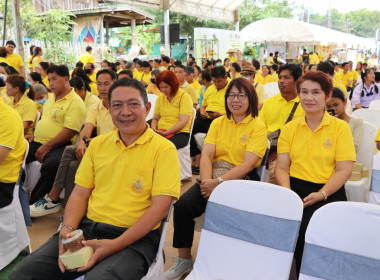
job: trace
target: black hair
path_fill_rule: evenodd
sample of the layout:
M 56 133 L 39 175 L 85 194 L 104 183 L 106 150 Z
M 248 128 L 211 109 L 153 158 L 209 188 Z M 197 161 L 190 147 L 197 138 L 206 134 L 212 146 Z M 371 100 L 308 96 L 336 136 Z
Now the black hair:
M 118 77 L 123 74 L 127 75 L 131 78 L 133 78 L 133 75 L 132 71 L 128 70 L 123 70 L 118 73 Z
M 188 66 L 192 67 L 196 65 L 196 63 L 193 59 L 192 61 L 189 61 Z
M 80 77 L 73 77 L 70 81 L 70 86 L 74 88 L 79 89 L 85 88 L 87 90 L 85 85 L 85 81 Z
M 103 74 L 109 74 L 112 80 L 116 80 L 117 79 L 117 75 L 114 71 L 107 69 L 101 69 L 101 70 L 97 72 L 96 77 L 96 81 L 100 75 Z
M 273 53 L 270 53 L 269 56 L 273 56 Z
M 120 62 L 118 61 L 114 63 L 116 65 L 114 66 L 119 66 L 120 64 Z
M 214 78 L 226 78 L 226 71 L 224 67 L 225 66 L 216 66 L 218 67 L 214 67 L 211 71 L 211 76 Z
M 88 52 L 92 50 L 92 47 L 91 46 L 87 46 L 86 48 L 86 52 Z
M 332 76 L 334 75 L 334 67 L 331 62 L 325 61 L 327 62 L 322 62 L 317 65 L 317 70 L 323 72 Z
M 210 82 L 212 81 L 211 72 L 208 70 L 204 70 L 199 73 L 202 75 L 202 79 L 206 80 L 206 81 Z
M 47 70 L 47 74 L 52 73 L 56 73 L 58 76 L 63 77 L 67 77 L 69 80 L 70 75 L 68 67 L 65 65 L 52 65 L 54 66 L 50 66 Z
M 175 68 L 176 67 L 182 65 L 182 61 L 178 60 L 177 59 L 174 63 Z
M 155 62 L 159 64 L 161 63 L 161 59 L 154 59 L 154 63 Z
M 165 63 L 170 63 L 170 58 L 168 56 L 162 55 L 161 58 L 162 56 L 162 61 L 167 62 Z
M 344 62 L 342 65 L 343 68 L 350 63 L 347 62 Z
M 185 68 L 185 72 L 188 74 L 194 74 L 195 73 L 194 68 L 190 66 L 186 66 Z
M 108 98 L 111 104 L 112 92 L 118 87 L 131 87 L 136 89 L 139 90 L 140 94 L 144 101 L 145 106 L 148 102 L 148 98 L 146 90 L 144 85 L 140 82 L 134 79 L 130 78 L 122 78 L 113 83 L 109 90 L 108 94 Z
M 134 58 L 133 61 L 133 63 L 136 63 L 139 59 L 138 58 Z
M 91 69 L 95 69 L 95 67 L 93 63 L 88 63 L 85 65 L 90 64 Z
M 85 86 L 86 90 L 91 92 L 91 87 L 88 85 L 93 82 L 92 81 L 86 73 L 81 67 L 77 67 L 73 70 L 72 75 L 73 76 L 79 77 L 85 82 Z
M 109 65 L 114 72 L 118 71 L 116 69 L 116 64 L 112 62 L 109 62 Z
M 43 83 L 42 78 L 40 74 L 36 72 L 32 72 L 28 74 L 30 75 L 30 76 L 33 80 L 33 81 L 37 82 L 42 85 L 46 87 L 47 86 Z
M 239 64 L 235 62 L 230 65 L 235 68 L 236 72 L 240 73 L 241 72 L 241 68 Z
M 35 46 L 36 45 L 32 45 L 29 47 L 30 55 L 33 56 L 33 49 Z
M 208 66 L 213 65 L 213 62 L 212 62 L 208 60 L 205 61 L 207 61 L 204 67 L 204 69 L 207 69 Z
M 42 62 L 39 63 L 43 70 L 46 71 L 47 71 L 49 67 L 49 63 L 47 62 L 42 61 Z
M 19 74 L 19 72 L 12 66 L 8 65 L 7 67 L 9 70 L 11 74 Z
M 380 82 L 380 72 L 375 72 L 375 80 L 376 82 Z
M 10 41 L 7 41 L 5 45 L 9 45 L 7 44 L 12 45 L 15 47 L 16 47 L 16 45 L 14 41 L 12 40 L 8 40 Z
M 278 65 L 276 64 L 274 64 L 270 67 L 276 72 L 278 71 Z
M 278 72 L 279 74 L 283 71 L 285 70 L 289 70 L 291 75 L 293 76 L 295 83 L 302 75 L 302 69 L 299 64 L 294 64 L 288 63 L 290 64 L 285 64 L 280 67 Z
M 149 67 L 149 68 L 151 72 L 152 68 L 149 62 L 147 61 L 142 61 L 140 65 L 142 66 L 140 67 Z
M 362 86 L 361 97 L 364 97 L 364 85 L 365 87 L 364 79 L 368 74 L 370 71 L 374 71 L 373 69 L 369 68 L 362 70 L 361 72 Z M 375 93 L 377 94 L 379 93 L 379 89 L 377 85 L 373 82 L 372 83 L 374 86 Z
M 84 64 L 82 63 L 84 62 L 78 61 L 75 66 L 76 67 L 78 67 L 83 68 Z
M 259 70 L 261 67 L 260 68 L 260 63 L 257 59 L 253 59 L 252 61 L 252 65 L 257 69 L 255 70 Z
M 199 72 L 198 75 L 201 71 L 202 73 L 202 69 L 197 65 L 192 66 L 195 67 L 198 71 Z
M 340 99 L 344 102 L 346 99 L 344 92 L 339 88 L 337 87 L 333 87 L 332 94 L 332 96 L 331 97 Z

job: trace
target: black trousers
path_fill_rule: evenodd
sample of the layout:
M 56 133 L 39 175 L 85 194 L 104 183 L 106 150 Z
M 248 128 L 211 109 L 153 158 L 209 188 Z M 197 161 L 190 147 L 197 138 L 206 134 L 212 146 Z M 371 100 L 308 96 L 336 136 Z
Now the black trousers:
M 53 185 L 55 178 L 60 162 L 63 153 L 66 146 L 72 144 L 69 142 L 64 145 L 57 147 L 53 149 L 45 156 L 41 166 L 41 175 L 36 185 L 31 194 L 31 199 L 30 203 L 33 204 L 48 193 L 49 193 Z M 35 154 L 38 149 L 43 144 L 36 142 L 32 141 L 29 146 L 29 151 L 27 156 L 26 163 L 29 163 L 33 161 L 36 161 Z
M 339 201 L 347 201 L 344 186 L 342 186 L 339 190 L 330 196 L 328 198 L 326 201 L 321 201 L 303 209 L 303 214 L 298 237 L 297 244 L 295 250 L 294 256 L 296 263 L 297 276 L 299 274 L 301 266 L 303 252 L 305 240 L 305 235 L 307 227 L 312 216 L 316 210 L 325 205 L 332 202 Z M 314 192 L 318 192 L 325 184 L 318 184 L 302 180 L 297 178 L 291 177 L 290 180 L 291 189 L 298 194 L 301 199 L 303 199 L 311 193 Z
M 207 133 L 211 124 L 213 120 L 207 118 L 203 119 L 200 115 L 199 111 L 198 109 L 196 116 L 196 120 L 195 118 L 192 134 L 190 140 L 190 156 L 193 157 L 201 153 L 201 152 L 198 148 L 195 140 L 194 135 L 198 133 Z
M 167 140 L 169 140 L 176 146 L 177 150 L 182 148 L 186 146 L 188 144 L 189 138 L 189 133 L 178 133 L 172 137 Z
M 16 183 L 6 183 L 0 182 L 0 209 L 5 207 L 11 204 L 13 200 L 13 195 L 15 184 Z
M 154 230 L 139 240 L 122 250 L 96 264 L 95 266 L 86 273 L 85 279 L 94 280 L 140 280 L 147 272 L 150 265 L 153 261 L 157 252 L 160 236 L 158 230 Z M 9 280 L 63 280 L 74 279 L 85 273 L 69 272 L 61 273 L 58 266 L 58 232 L 47 241 L 47 242 L 17 265 L 12 271 L 9 276 Z M 115 239 L 128 229 L 113 226 L 101 223 L 97 223 L 85 217 L 81 222 L 79 228 L 83 230 L 85 239 Z

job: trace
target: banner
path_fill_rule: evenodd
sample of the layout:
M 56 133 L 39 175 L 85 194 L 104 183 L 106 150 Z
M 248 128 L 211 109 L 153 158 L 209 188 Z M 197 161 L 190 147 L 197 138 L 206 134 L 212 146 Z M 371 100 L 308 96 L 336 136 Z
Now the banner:
M 75 18 L 75 21 L 76 25 L 74 25 L 73 32 L 73 43 L 92 42 L 97 42 L 97 37 L 100 29 L 100 25 L 102 21 L 100 16 L 85 16 L 87 17 L 83 17 Z

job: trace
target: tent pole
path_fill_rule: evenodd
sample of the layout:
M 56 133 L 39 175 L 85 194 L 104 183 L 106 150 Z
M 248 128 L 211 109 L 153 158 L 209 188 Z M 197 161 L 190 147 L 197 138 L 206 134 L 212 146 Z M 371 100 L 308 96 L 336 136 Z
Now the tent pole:
M 170 35 L 169 26 L 170 22 L 169 15 L 169 10 L 165 10 L 164 13 L 164 21 L 165 39 L 165 55 L 169 57 L 170 57 L 171 46 L 170 45 Z

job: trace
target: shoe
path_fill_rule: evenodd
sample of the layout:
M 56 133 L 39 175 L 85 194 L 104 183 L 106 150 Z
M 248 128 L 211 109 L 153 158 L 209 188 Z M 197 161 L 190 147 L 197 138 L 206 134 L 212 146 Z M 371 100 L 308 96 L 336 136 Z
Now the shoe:
M 179 257 L 178 257 L 176 261 L 173 265 L 164 275 L 164 277 L 168 280 L 173 280 L 181 278 L 184 274 L 189 273 L 192 271 L 193 267 L 193 261 L 191 260 L 183 259 Z
M 201 174 L 200 173 L 200 171 L 199 167 L 192 166 L 192 174 L 197 175 Z
M 60 202 L 54 203 L 53 202 L 48 196 L 49 195 L 44 195 L 46 196 L 40 199 L 40 200 L 36 202 L 32 205 L 30 205 L 30 216 L 34 218 L 44 216 L 50 214 L 59 212 L 61 210 L 61 206 Z

